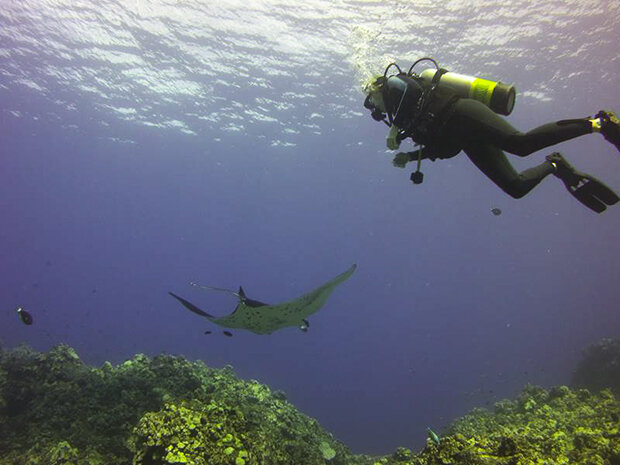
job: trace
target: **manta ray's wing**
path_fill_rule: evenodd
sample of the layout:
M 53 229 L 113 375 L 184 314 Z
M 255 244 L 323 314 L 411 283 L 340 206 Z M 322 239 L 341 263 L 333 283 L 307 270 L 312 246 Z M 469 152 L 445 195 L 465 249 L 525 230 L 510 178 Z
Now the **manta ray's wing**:
M 265 303 L 247 298 L 241 286 L 238 293 L 227 289 L 213 287 L 200 285 L 193 282 L 189 284 L 200 288 L 226 292 L 235 295 L 240 299 L 240 303 L 233 312 L 227 317 L 219 318 L 219 319 L 207 313 L 194 304 L 170 291 L 169 294 L 181 303 L 185 308 L 198 315 L 206 318 L 221 326 L 235 328 L 239 326 L 229 326 L 223 320 L 230 318 L 238 311 L 240 307 L 245 308 L 256 308 L 268 305 Z
M 192 312 L 199 315 L 209 319 L 213 319 L 214 317 L 206 312 L 205 312 L 199 308 L 195 305 L 183 298 L 171 292 L 169 292 L 170 295 L 176 299 L 186 308 Z
M 230 315 L 219 318 L 211 318 L 212 322 L 224 327 L 246 329 L 257 334 L 270 334 L 276 330 L 291 326 L 298 327 L 303 325 L 306 318 L 320 309 L 336 286 L 348 279 L 356 269 L 355 263 L 346 271 L 316 289 L 297 298 L 280 304 L 255 306 L 249 305 L 247 301 L 242 300 Z

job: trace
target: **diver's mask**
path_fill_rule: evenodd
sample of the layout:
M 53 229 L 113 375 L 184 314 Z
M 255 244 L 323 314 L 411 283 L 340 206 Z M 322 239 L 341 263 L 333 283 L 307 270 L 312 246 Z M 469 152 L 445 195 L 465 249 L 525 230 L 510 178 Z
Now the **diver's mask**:
M 386 117 L 382 95 L 383 87 L 387 80 L 384 76 L 379 76 L 364 89 L 368 92 L 368 94 L 364 102 L 364 107 L 370 110 L 372 118 L 376 121 L 385 121 Z
M 364 102 L 364 108 L 371 110 L 371 114 L 372 118 L 376 121 L 382 121 L 386 119 L 386 114 L 377 106 L 373 100 L 373 94 L 369 94 L 366 98 Z

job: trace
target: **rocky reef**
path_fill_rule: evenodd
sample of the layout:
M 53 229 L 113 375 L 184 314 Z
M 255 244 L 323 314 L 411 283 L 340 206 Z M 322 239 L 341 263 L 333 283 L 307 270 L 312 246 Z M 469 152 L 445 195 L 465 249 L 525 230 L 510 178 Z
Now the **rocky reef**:
M 476 410 L 453 423 L 446 432 L 439 445 L 429 442 L 424 450 L 416 456 L 407 451 L 400 451 L 401 457 L 396 456 L 376 462 L 381 464 L 436 465 L 454 464 L 463 465 L 562 465 L 620 465 L 620 404 L 608 389 L 595 396 L 585 389 L 574 391 L 565 386 L 556 387 L 549 390 L 533 386 L 527 386 L 516 400 L 506 400 L 496 403 L 493 412 L 482 409 Z
M 620 465 L 620 403 L 608 389 L 595 394 L 583 389 L 527 387 L 516 400 L 498 402 L 493 411 L 477 410 L 458 420 L 436 441 L 429 440 L 425 448 L 417 453 L 401 448 L 385 458 L 355 455 L 314 420 L 299 412 L 283 394 L 257 382 L 239 380 L 230 368 L 216 369 L 178 357 L 163 355 L 150 358 L 140 354 L 116 367 L 106 363 L 98 369 L 84 364 L 70 347 L 61 344 L 43 354 L 24 347 L 0 351 L 0 463 L 4 465 L 96 465 L 100 464 L 143 465 L 193 464 L 200 465 L 448 465 L 486 465 L 557 464 Z
M 582 357 L 572 377 L 571 386 L 579 388 L 586 388 L 592 391 L 598 391 L 602 389 L 611 389 L 616 397 L 620 396 L 620 339 L 605 338 L 600 341 L 587 347 L 583 352 Z
M 200 362 L 190 362 L 181 357 L 162 355 L 152 359 L 140 354 L 116 367 L 106 362 L 101 368 L 90 367 L 81 362 L 74 350 L 65 345 L 58 345 L 47 353 L 38 353 L 24 347 L 0 352 L 0 455 L 2 464 L 146 464 L 274 464 L 324 464 L 328 460 L 335 465 L 351 463 L 351 452 L 337 441 L 314 420 L 298 412 L 282 392 L 275 392 L 255 381 L 246 382 L 238 379 L 230 368 L 210 369 Z

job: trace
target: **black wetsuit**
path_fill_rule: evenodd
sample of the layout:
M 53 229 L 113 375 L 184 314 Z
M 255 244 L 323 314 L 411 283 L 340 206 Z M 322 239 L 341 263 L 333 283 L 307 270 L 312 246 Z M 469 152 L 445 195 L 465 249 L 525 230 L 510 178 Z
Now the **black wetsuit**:
M 519 174 L 509 162 L 504 151 L 523 157 L 539 150 L 592 132 L 592 124 L 587 118 L 560 121 L 543 125 L 523 134 L 478 100 L 457 97 L 447 86 L 439 86 L 424 99 L 420 100 L 430 85 L 402 75 L 389 78 L 384 89 L 384 97 L 390 121 L 403 131 L 403 137 L 411 137 L 416 143 L 424 146 L 422 158 L 450 158 L 463 151 L 481 171 L 505 192 L 515 198 L 523 197 L 548 175 L 555 171 L 548 160 Z

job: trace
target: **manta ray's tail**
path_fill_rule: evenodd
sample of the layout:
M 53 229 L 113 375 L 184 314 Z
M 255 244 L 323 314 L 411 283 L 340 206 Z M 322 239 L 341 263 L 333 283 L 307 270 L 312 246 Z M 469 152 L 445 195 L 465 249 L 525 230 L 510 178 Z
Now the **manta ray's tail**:
M 169 292 L 170 295 L 176 299 L 186 308 L 192 312 L 199 315 L 209 319 L 214 318 L 213 316 L 202 310 L 195 305 L 183 298 L 171 292 Z
M 239 298 L 246 297 L 243 295 L 242 297 L 239 293 L 229 289 L 223 288 L 214 287 L 210 286 L 202 285 L 198 283 L 194 282 L 190 282 L 189 285 L 197 287 L 203 289 L 213 290 L 214 291 L 225 292 L 235 296 Z M 242 290 L 240 287 L 240 292 L 242 292 Z

